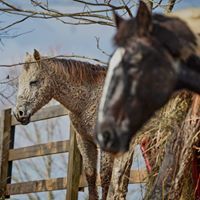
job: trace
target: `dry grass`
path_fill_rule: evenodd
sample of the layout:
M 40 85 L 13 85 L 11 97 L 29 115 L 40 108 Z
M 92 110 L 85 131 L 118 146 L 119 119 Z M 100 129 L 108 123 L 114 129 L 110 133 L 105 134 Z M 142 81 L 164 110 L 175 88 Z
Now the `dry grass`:
M 182 124 L 185 119 L 189 109 L 192 103 L 192 94 L 188 92 L 183 91 L 174 95 L 166 106 L 156 113 L 154 117 L 149 121 L 140 133 L 137 139 L 138 143 L 142 140 L 146 140 L 149 142 L 147 148 L 146 152 L 148 156 L 152 169 L 151 173 L 149 175 L 147 185 L 148 191 L 150 191 L 156 178 L 164 157 L 166 144 L 170 137 L 173 131 L 180 131 Z M 191 200 L 194 193 L 194 189 L 192 186 L 192 180 L 191 173 L 187 173 L 189 174 L 184 177 L 184 184 L 182 192 L 182 196 L 181 200 Z

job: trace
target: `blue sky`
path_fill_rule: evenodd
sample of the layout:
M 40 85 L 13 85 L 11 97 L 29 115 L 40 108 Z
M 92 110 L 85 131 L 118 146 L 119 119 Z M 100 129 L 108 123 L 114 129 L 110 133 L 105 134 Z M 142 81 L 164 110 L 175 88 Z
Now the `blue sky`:
M 103 49 L 112 54 L 113 48 L 112 41 L 112 37 L 114 33 L 114 28 L 99 25 L 79 26 L 66 25 L 59 22 L 55 20 L 40 20 L 30 19 L 14 27 L 13 33 L 19 33 L 23 32 L 32 31 L 32 32 L 16 38 L 14 39 L 6 39 L 3 41 L 5 46 L 0 47 L 0 64 L 22 61 L 26 51 L 32 52 L 34 48 L 40 50 L 42 54 L 51 54 L 52 49 L 56 49 L 56 53 L 65 54 L 69 54 L 73 53 L 98 58 L 106 61 L 108 58 L 99 51 L 96 47 L 96 42 L 95 37 L 100 37 L 100 44 Z M 82 7 L 78 4 L 70 3 L 70 1 L 64 1 L 60 0 L 53 3 L 54 8 L 60 10 L 81 11 Z M 179 0 L 174 9 L 174 10 L 182 8 L 193 7 L 200 6 L 200 0 Z M 1 15 L 1 21 L 3 21 L 2 25 L 6 24 L 9 20 L 17 19 L 16 16 L 12 18 L 6 14 L 7 15 Z M 24 1 L 15 0 L 19 6 L 24 6 Z M 69 9 L 65 9 L 66 6 Z M 52 0 L 49 2 L 53 2 Z
M 0 53 L 2 57 L 1 62 L 4 63 L 11 63 L 15 61 L 23 60 L 24 55 L 26 51 L 32 52 L 35 47 L 44 54 L 49 54 L 51 51 L 51 49 L 55 49 L 59 52 L 56 53 L 69 54 L 74 53 L 76 54 L 85 55 L 102 58 L 103 55 L 96 49 L 95 37 L 100 37 L 101 39 L 102 48 L 111 50 L 112 43 L 110 42 L 112 35 L 115 32 L 110 27 L 98 26 L 94 25 L 90 26 L 75 26 L 62 24 L 62 23 L 55 20 L 50 20 L 30 19 L 17 26 L 13 32 L 19 33 L 22 32 L 33 31 L 30 33 L 14 39 L 4 40 L 5 46 L 1 48 L 1 52 Z M 63 3 L 57 3 L 55 6 L 56 9 L 61 10 L 63 9 Z M 8 15 L 3 15 L 3 21 L 11 20 Z M 71 10 L 77 10 L 72 3 Z M 104 60 L 107 59 L 103 56 Z
M 0 64 L 8 64 L 17 63 L 23 61 L 26 52 L 33 52 L 34 48 L 38 49 L 42 55 L 75 54 L 96 58 L 104 61 L 108 61 L 109 57 L 103 54 L 97 49 L 96 45 L 96 41 L 95 37 L 100 38 L 100 47 L 109 54 L 113 53 L 114 47 L 112 42 L 112 38 L 115 32 L 115 28 L 106 26 L 98 25 L 86 25 L 79 26 L 67 25 L 60 22 L 54 19 L 50 20 L 33 19 L 29 19 L 24 22 L 13 27 L 10 33 L 17 34 L 25 32 L 31 32 L 18 37 L 11 39 L 3 39 L 3 44 L 5 45 L 0 45 Z M 55 1 L 53 0 L 49 0 L 50 5 L 54 8 L 62 11 L 73 12 L 77 12 L 82 11 L 83 7 L 82 4 L 76 3 L 72 3 L 72 1 L 59 0 Z M 175 5 L 174 10 L 191 7 L 200 7 L 200 0 L 179 0 L 177 4 Z M 8 24 L 9 22 L 14 21 L 22 18 L 18 16 L 11 16 L 7 14 L 0 14 L 0 27 Z M 6 68 L 0 68 L 0 82 L 10 73 L 10 69 Z M 29 7 L 29 1 L 15 0 L 11 0 L 14 2 L 20 7 Z M 156 12 L 162 12 L 162 9 L 156 9 Z M 8 102 L 3 106 L 11 106 Z M 135 13 L 135 7 L 131 10 Z M 168 2 L 165 0 L 163 0 L 163 2 Z M 137 0 L 132 2 L 138 2 Z

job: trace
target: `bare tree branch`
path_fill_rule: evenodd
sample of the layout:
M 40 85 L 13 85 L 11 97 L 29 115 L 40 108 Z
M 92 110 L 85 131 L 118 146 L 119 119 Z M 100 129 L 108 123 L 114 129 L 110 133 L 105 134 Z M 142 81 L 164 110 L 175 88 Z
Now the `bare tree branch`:
M 165 13 L 170 13 L 172 10 L 176 2 L 176 0 L 168 0 L 168 4 L 167 4 L 165 9 Z
M 46 60 L 54 58 L 72 58 L 81 59 L 93 61 L 104 65 L 108 65 L 106 64 L 108 63 L 95 58 L 91 58 L 86 56 L 82 56 L 73 54 L 71 55 L 61 55 L 50 57 L 45 57 L 40 60 Z M 18 62 L 20 63 L 8 64 L 1 64 L 0 67 L 12 67 L 16 66 L 23 65 L 26 63 L 24 62 Z M 36 61 L 34 62 L 28 62 L 31 63 L 36 63 Z
M 21 23 L 31 17 L 33 15 L 29 16 L 28 16 L 20 20 L 18 20 L 2 28 L 0 28 L 0 31 L 2 31 L 14 26 L 15 25 Z
M 13 3 L 8 2 L 4 0 L 0 0 L 0 2 L 3 6 L 0 7 L 0 11 L 12 15 L 17 15 L 24 16 L 24 18 L 18 22 L 14 22 L 4 28 L 9 27 L 26 20 L 29 18 L 47 19 L 51 19 L 54 18 L 66 24 L 81 25 L 96 24 L 110 26 L 114 26 L 111 17 L 109 17 L 108 13 L 110 13 L 114 10 L 123 10 L 125 11 L 132 17 L 131 9 L 133 5 L 128 6 L 129 2 L 127 3 L 123 0 L 123 5 L 115 5 L 110 3 L 110 0 L 106 3 L 98 3 L 97 1 L 94 3 L 82 0 L 74 0 L 74 2 L 83 4 L 84 6 L 85 7 L 90 8 L 86 11 L 69 13 L 70 12 L 62 12 L 58 10 L 49 7 L 49 4 L 45 4 L 41 2 L 39 2 L 35 0 L 31 0 L 31 2 L 34 8 L 25 9 L 25 8 L 18 7 Z M 73 19 L 73 21 L 65 20 L 61 19 L 63 18 L 68 18 Z M 89 7 L 90 6 L 97 8 L 99 8 L 94 10 Z
M 101 51 L 101 53 L 103 53 L 105 55 L 109 57 L 112 55 L 106 52 L 101 48 L 99 42 L 100 44 L 100 38 L 99 37 L 95 37 L 97 45 L 97 49 Z
M 153 10 L 159 7 L 160 5 L 161 7 L 162 0 L 160 0 L 160 1 L 155 3 L 156 5 L 152 8 Z

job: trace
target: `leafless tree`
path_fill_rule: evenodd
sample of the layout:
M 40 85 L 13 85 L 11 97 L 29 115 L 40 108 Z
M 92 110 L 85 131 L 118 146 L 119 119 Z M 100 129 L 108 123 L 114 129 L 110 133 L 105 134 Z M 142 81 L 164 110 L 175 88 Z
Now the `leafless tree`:
M 31 0 L 21 3 L 17 1 L 12 1 L 0 0 L 0 17 L 5 15 L 9 16 L 10 21 L 0 21 L 0 41 L 1 45 L 4 45 L 4 41 L 6 38 L 10 38 L 14 39 L 16 37 L 21 36 L 26 33 L 31 31 L 31 30 L 21 33 L 15 32 L 15 28 L 20 26 L 26 21 L 31 19 L 38 20 L 36 19 L 48 20 L 55 19 L 59 22 L 68 25 L 90 25 L 94 24 L 113 27 L 114 26 L 112 16 L 113 11 L 117 11 L 122 16 L 126 15 L 132 17 L 132 13 L 138 3 L 134 1 L 128 0 L 94 0 L 90 1 L 84 0 L 72 0 L 67 2 L 63 1 L 63 8 L 56 6 L 55 2 L 47 0 Z M 1 105 L 7 104 L 9 105 L 13 105 L 13 100 L 9 97 L 14 96 L 16 89 L 12 87 L 12 83 L 16 81 L 17 75 L 13 76 L 10 75 L 6 77 L 0 77 L 0 99 Z M 153 9 L 160 7 L 167 10 L 165 12 L 169 12 L 173 7 L 176 2 L 175 0 L 168 0 L 168 4 L 163 3 L 163 0 L 155 1 L 157 0 L 143 0 Z M 89 60 L 93 62 L 97 62 L 106 65 L 107 61 L 98 60 L 98 59 L 85 56 L 70 54 L 72 55 L 58 55 L 55 57 L 67 57 L 80 59 Z M 97 49 L 105 55 L 109 56 L 111 55 L 101 48 L 100 42 L 100 38 L 96 38 L 96 43 Z M 12 64 L 0 63 L 0 67 L 13 67 L 19 65 L 23 65 L 23 62 L 19 63 L 14 63 Z M 75 9 L 71 10 L 70 4 L 74 5 Z

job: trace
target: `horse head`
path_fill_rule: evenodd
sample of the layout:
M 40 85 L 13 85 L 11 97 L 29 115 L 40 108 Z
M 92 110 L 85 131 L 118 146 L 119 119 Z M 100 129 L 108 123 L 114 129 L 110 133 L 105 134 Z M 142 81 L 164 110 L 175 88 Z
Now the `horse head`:
M 152 115 L 168 101 L 173 91 L 180 87 L 179 75 L 184 73 L 181 72 L 181 63 L 188 59 L 189 55 L 183 55 L 183 48 L 181 41 L 187 40 L 189 34 L 181 35 L 179 29 L 174 33 L 173 27 L 174 20 L 182 29 L 187 29 L 186 25 L 177 19 L 165 19 L 162 15 L 154 17 L 148 9 L 145 3 L 144 4 L 141 0 L 136 17 L 128 20 L 127 21 L 115 14 L 115 21 L 117 28 L 117 32 L 114 38 L 115 43 L 118 47 L 110 60 L 108 72 L 106 78 L 102 96 L 100 103 L 96 132 L 96 139 L 102 149 L 116 153 L 127 151 L 132 138 L 136 133 L 148 120 Z M 173 50 L 171 40 L 176 42 L 177 45 Z M 190 37 L 191 43 L 196 43 Z M 182 39 L 178 38 L 179 34 Z
M 26 54 L 25 63 L 23 67 L 22 72 L 19 77 L 19 81 L 16 107 L 14 113 L 18 121 L 25 125 L 29 123 L 30 119 L 31 116 L 43 106 L 48 103 L 51 99 L 53 95 L 53 83 L 51 77 L 49 72 L 48 74 L 48 66 L 45 65 L 42 61 L 40 54 L 37 50 L 34 50 L 33 56 L 28 53 Z

